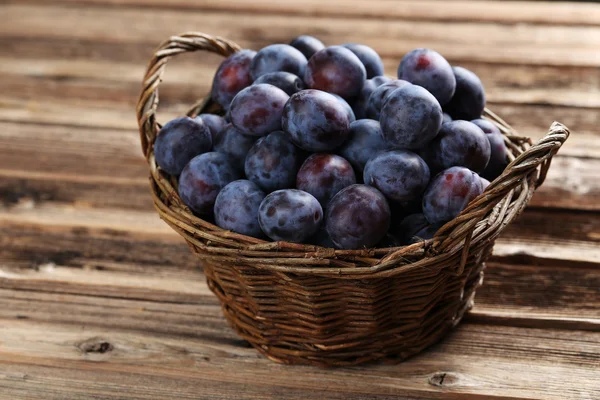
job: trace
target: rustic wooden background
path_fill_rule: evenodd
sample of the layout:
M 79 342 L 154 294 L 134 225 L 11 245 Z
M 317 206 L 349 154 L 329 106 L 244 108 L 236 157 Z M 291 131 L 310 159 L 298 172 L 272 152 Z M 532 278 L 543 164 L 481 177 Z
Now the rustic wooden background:
M 0 399 L 364 399 L 600 399 L 600 5 L 591 3 L 468 1 L 316 0 L 288 1 L 234 0 L 0 0 L 0 289 Z M 385 59 L 387 72 L 393 74 L 403 53 L 418 46 L 430 47 L 480 75 L 487 89 L 490 107 L 525 134 L 539 138 L 555 118 L 570 127 L 573 134 L 552 165 L 550 176 L 525 213 L 499 240 L 472 312 L 450 338 L 402 365 L 325 370 L 277 365 L 259 356 L 228 328 L 196 262 L 181 239 L 157 218 L 150 201 L 146 166 L 141 154 L 133 110 L 144 69 L 154 47 L 169 35 L 192 30 L 224 36 L 254 50 L 273 42 L 284 42 L 301 33 L 315 34 L 328 44 L 358 41 L 374 47 Z M 162 122 L 178 114 L 207 92 L 219 57 L 197 54 L 180 57 L 169 67 L 161 97 Z

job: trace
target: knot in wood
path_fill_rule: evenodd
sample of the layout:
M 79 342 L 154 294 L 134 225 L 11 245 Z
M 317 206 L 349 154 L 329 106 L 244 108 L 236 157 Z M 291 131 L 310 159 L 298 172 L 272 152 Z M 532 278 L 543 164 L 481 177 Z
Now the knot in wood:
M 452 372 L 436 372 L 429 378 L 428 383 L 433 386 L 446 388 L 445 387 L 459 386 L 460 376 Z
M 81 342 L 76 345 L 79 350 L 86 354 L 89 353 L 96 353 L 103 354 L 112 351 L 114 347 L 112 344 L 104 339 L 98 337 L 94 337 Z

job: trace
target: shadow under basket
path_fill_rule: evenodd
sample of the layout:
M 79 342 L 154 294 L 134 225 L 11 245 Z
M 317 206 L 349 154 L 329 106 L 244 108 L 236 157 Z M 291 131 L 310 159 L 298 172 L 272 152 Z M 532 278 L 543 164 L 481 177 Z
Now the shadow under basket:
M 432 239 L 404 247 L 379 249 L 337 250 L 308 245 L 265 241 L 227 231 L 197 217 L 183 204 L 177 193 L 177 180 L 157 168 L 153 152 L 153 144 L 160 127 L 156 119 L 159 85 L 167 63 L 174 55 L 201 50 L 227 56 L 239 50 L 239 46 L 225 39 L 198 33 L 187 33 L 172 37 L 161 45 L 150 62 L 137 107 L 137 115 L 143 151 L 150 166 L 151 190 L 155 206 L 161 218 L 186 240 L 194 253 L 202 260 L 209 287 L 220 300 L 225 317 L 238 334 L 271 360 L 289 364 L 305 364 L 321 366 L 348 366 L 379 360 L 397 362 L 417 353 L 438 341 L 461 320 L 465 312 L 472 307 L 476 289 L 482 282 L 485 262 L 491 255 L 495 240 L 510 222 L 521 213 L 545 178 L 551 159 L 569 136 L 568 128 L 556 122 L 552 123 L 548 134 L 535 145 L 526 137 L 518 136 L 514 130 L 491 111 L 486 110 L 484 117 L 493 122 L 504 134 L 511 162 L 504 172 L 456 218 L 441 228 Z M 219 112 L 219 108 L 208 99 L 194 106 L 187 115 L 194 116 L 202 112 Z

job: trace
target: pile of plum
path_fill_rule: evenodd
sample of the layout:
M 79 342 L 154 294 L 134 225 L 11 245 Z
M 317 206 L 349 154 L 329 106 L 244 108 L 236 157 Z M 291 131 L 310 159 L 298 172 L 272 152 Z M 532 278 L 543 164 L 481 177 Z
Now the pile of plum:
M 411 51 L 400 62 L 396 80 L 385 76 L 382 60 L 372 48 L 357 43 L 326 47 L 315 37 L 300 36 L 288 44 L 272 44 L 258 51 L 242 50 L 225 59 L 217 70 L 212 87 L 212 100 L 221 106 L 226 115 L 202 114 L 195 118 L 184 117 L 170 121 L 161 128 L 154 145 L 156 162 L 163 171 L 179 178 L 179 196 L 193 212 L 225 229 L 255 237 L 345 249 L 399 246 L 432 237 L 439 227 L 454 218 L 502 172 L 509 161 L 503 135 L 495 125 L 481 118 L 485 103 L 484 89 L 478 77 L 467 69 L 452 66 L 438 52 L 422 48 Z

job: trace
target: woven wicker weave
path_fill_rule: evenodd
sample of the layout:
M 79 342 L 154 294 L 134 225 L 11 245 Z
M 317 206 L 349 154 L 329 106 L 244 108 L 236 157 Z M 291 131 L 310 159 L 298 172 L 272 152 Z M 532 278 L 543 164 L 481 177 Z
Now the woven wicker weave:
M 171 38 L 161 45 L 150 62 L 137 108 L 142 147 L 150 167 L 152 197 L 161 218 L 186 240 L 195 254 L 202 260 L 209 287 L 220 299 L 225 317 L 240 335 L 270 359 L 278 362 L 324 366 L 353 365 L 375 360 L 399 361 L 419 352 L 437 341 L 461 320 L 464 313 L 472 307 L 476 288 L 481 284 L 486 261 L 491 254 L 495 239 L 514 218 L 521 213 L 536 189 L 544 180 L 552 157 L 570 135 L 568 129 L 559 123 L 553 123 L 547 136 L 532 146 L 528 138 L 517 136 L 514 130 L 488 109 L 484 115 L 503 131 L 512 161 L 503 174 L 497 179 L 455 219 L 441 228 L 433 239 L 405 247 L 388 249 L 336 250 L 307 245 L 279 242 L 268 242 L 226 231 L 193 215 L 178 197 L 176 179 L 162 172 L 156 165 L 152 145 L 160 126 L 157 122 L 158 88 L 167 63 L 171 57 L 182 53 L 202 50 L 228 56 L 240 48 L 228 40 L 199 33 L 188 33 Z M 194 116 L 201 112 L 218 112 L 219 108 L 208 99 L 195 105 L 187 115 Z

